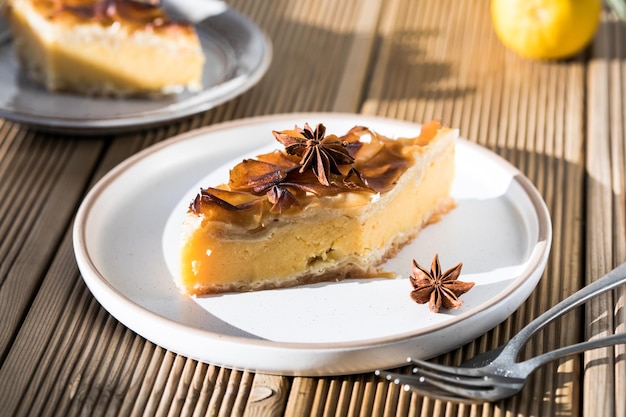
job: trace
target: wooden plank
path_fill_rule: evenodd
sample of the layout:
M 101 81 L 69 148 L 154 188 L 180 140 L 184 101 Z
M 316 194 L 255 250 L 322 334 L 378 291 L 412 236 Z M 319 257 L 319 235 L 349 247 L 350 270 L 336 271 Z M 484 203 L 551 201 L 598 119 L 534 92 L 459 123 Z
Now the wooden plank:
M 4 258 L 0 290 L 0 316 L 4 317 L 0 322 L 0 360 L 7 354 L 14 337 L 50 263 L 56 249 L 71 221 L 73 215 L 89 181 L 92 168 L 101 152 L 103 143 L 94 139 L 90 142 L 65 140 L 59 138 L 55 141 L 45 140 L 39 135 L 36 140 L 29 141 L 20 153 L 38 155 L 38 157 L 17 158 L 15 164 L 9 167 L 12 173 L 18 173 L 13 178 L 12 187 L 20 191 L 7 191 L 3 200 L 11 204 L 5 213 L 16 213 L 5 218 L 12 223 L 10 230 L 16 227 L 16 232 L 7 232 L 7 242 L 9 246 L 4 253 L 9 255 Z
M 587 280 L 593 281 L 621 262 L 626 261 L 626 209 L 624 185 L 626 169 L 624 143 L 625 138 L 623 122 L 626 109 L 624 102 L 625 78 L 624 24 L 609 14 L 604 14 L 602 24 L 593 44 L 593 53 L 589 67 L 588 82 L 589 90 L 588 107 L 593 110 L 588 113 L 587 177 Z M 626 386 L 626 359 L 624 345 L 613 348 L 596 349 L 585 353 L 584 416 L 607 415 L 626 416 L 626 405 L 621 398 Z M 626 294 L 624 287 L 605 295 L 597 297 L 589 302 L 586 311 L 586 337 L 590 339 L 624 331 L 626 321 L 624 313 Z
M 291 386 L 289 378 L 274 375 L 256 374 L 250 388 L 249 396 L 246 402 L 244 417 L 279 416 L 284 415 L 287 398 L 290 393 Z
M 349 33 L 352 38 L 352 43 L 346 55 L 346 64 L 343 68 L 343 73 L 339 81 L 334 101 L 331 110 L 335 112 L 357 112 L 360 105 L 361 96 L 370 68 L 370 62 L 375 51 L 378 19 L 382 6 L 382 0 L 366 1 L 359 9 L 354 16 L 354 26 L 350 29 Z

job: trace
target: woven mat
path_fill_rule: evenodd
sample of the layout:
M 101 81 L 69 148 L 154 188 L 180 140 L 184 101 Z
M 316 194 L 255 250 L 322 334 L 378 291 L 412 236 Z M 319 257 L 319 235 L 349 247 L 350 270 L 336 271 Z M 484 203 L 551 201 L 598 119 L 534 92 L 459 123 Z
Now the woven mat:
M 266 77 L 247 93 L 217 108 L 170 125 L 123 135 L 82 138 L 40 133 L 7 121 L 0 121 L 0 414 L 22 416 L 69 415 L 250 416 L 473 416 L 626 415 L 626 355 L 623 347 L 601 349 L 546 365 L 537 372 L 520 395 L 495 404 L 463 405 L 443 402 L 405 391 L 370 374 L 322 378 L 282 377 L 230 370 L 188 359 L 153 345 L 124 327 L 101 308 L 84 285 L 74 261 L 71 238 L 72 219 L 87 190 L 112 167 L 137 151 L 181 132 L 223 121 L 256 115 L 301 111 L 355 112 L 421 122 L 438 117 L 461 130 L 461 135 L 498 153 L 525 173 L 539 187 L 553 219 L 554 239 L 548 266 L 536 290 L 519 309 L 493 330 L 462 347 L 434 360 L 453 364 L 505 342 L 532 318 L 626 259 L 626 151 L 625 128 L 626 28 L 609 14 L 604 15 L 600 30 L 589 50 L 567 61 L 543 62 L 523 60 L 503 48 L 491 30 L 488 2 L 384 0 L 297 0 L 254 1 L 236 0 L 229 3 L 258 23 L 274 41 L 274 58 Z M 626 330 L 625 296 L 623 288 L 600 298 L 550 326 L 527 346 L 528 355 L 580 340 Z

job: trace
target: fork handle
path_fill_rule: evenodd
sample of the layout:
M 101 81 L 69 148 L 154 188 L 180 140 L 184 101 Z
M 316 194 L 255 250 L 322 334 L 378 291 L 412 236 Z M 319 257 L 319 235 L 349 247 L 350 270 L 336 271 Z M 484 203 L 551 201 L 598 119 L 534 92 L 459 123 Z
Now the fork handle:
M 533 369 L 537 367 L 562 357 L 592 349 L 626 343 L 626 332 L 622 332 L 616 334 L 563 347 L 541 354 L 519 363 L 521 365 L 531 366 Z
M 626 261 L 594 282 L 584 287 L 560 302 L 536 318 L 518 332 L 505 346 L 502 351 L 502 356 L 515 360 L 522 348 L 530 338 L 535 333 L 555 319 L 581 305 L 590 299 L 600 294 L 608 291 L 626 282 Z

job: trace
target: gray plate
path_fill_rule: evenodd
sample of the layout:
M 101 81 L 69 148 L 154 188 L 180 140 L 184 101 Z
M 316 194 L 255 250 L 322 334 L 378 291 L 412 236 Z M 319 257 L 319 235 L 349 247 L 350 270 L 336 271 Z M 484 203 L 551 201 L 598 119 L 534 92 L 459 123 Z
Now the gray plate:
M 195 23 L 206 58 L 203 76 L 203 89 L 195 94 L 187 92 L 157 99 L 140 99 L 91 98 L 73 94 L 51 93 L 33 83 L 21 73 L 13 45 L 7 31 L 6 22 L 0 20 L 0 117 L 27 124 L 41 130 L 79 134 L 113 133 L 152 126 L 207 110 L 240 95 L 258 82 L 266 71 L 271 60 L 272 49 L 270 40 L 253 22 L 219 1 L 184 0 L 166 6 L 172 14 Z

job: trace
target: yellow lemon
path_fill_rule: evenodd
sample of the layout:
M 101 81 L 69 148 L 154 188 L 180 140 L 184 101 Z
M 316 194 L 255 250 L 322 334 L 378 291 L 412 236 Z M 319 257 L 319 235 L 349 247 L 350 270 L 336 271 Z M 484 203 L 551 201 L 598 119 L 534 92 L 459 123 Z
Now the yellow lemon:
M 538 59 L 556 59 L 568 57 L 581 51 L 591 41 L 597 29 L 599 23 L 602 4 L 601 0 L 491 0 L 491 15 L 495 32 L 504 45 L 524 57 Z

